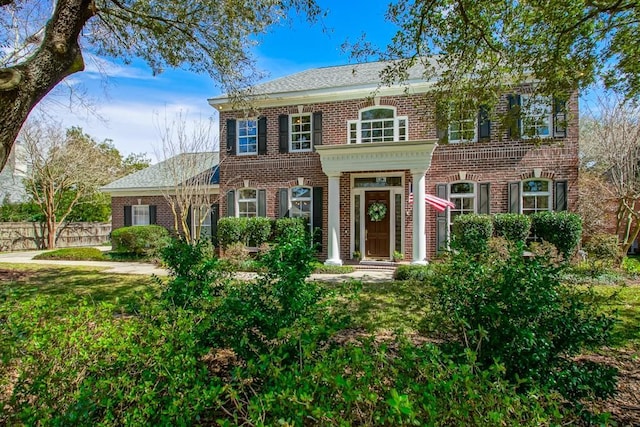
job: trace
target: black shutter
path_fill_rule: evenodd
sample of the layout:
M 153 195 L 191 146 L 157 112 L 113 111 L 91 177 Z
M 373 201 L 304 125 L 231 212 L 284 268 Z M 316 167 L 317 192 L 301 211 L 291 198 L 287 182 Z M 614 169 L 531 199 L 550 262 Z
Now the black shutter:
M 157 206 L 155 205 L 149 205 L 149 223 L 154 225 L 157 224 Z
M 562 99 L 554 98 L 553 111 L 553 137 L 567 137 L 566 124 L 566 101 Z
M 227 205 L 227 217 L 235 217 L 235 191 L 230 189 L 227 193 L 226 203 Z
M 193 234 L 193 230 L 194 228 L 192 222 L 192 211 L 193 207 L 191 206 L 190 205 L 187 211 L 187 215 L 186 220 L 187 228 L 191 237 L 192 241 L 194 241 L 198 240 L 200 236 L 194 236 Z M 185 231 L 187 230 L 182 230 Z
M 567 194 L 568 184 L 567 180 L 559 180 L 554 182 L 554 211 L 566 211 L 568 208 Z
M 127 227 L 132 225 L 132 207 L 130 206 L 124 206 L 124 226 Z
M 288 205 L 289 201 L 288 196 L 288 189 L 286 188 L 280 188 L 278 191 L 279 197 L 278 195 L 279 201 L 279 212 L 278 217 L 281 218 L 288 217 L 289 213 Z
M 478 140 L 485 140 L 490 139 L 491 133 L 491 128 L 490 124 L 489 113 L 486 107 L 481 106 L 478 113 Z
M 508 106 L 509 108 L 507 116 L 507 124 L 508 136 L 513 139 L 521 138 L 522 121 L 521 123 L 521 96 L 517 94 L 508 95 Z
M 478 214 L 491 214 L 490 203 L 490 183 L 480 183 L 478 186 Z
M 266 190 L 262 189 L 257 191 L 257 215 L 260 217 L 266 217 Z
M 520 182 L 510 182 L 508 185 L 508 194 L 509 212 L 519 214 L 520 212 L 520 202 L 521 198 L 520 195 Z
M 444 144 L 448 144 L 448 125 L 449 127 L 448 119 L 448 111 L 447 104 L 442 104 L 437 107 L 436 114 L 436 122 L 437 138 L 439 143 Z
M 312 117 L 313 127 L 313 132 L 312 141 L 313 145 L 322 145 L 322 112 L 315 112 Z
M 312 224 L 312 229 L 314 233 L 314 243 L 317 247 L 319 252 L 323 251 L 322 250 L 322 234 L 323 226 L 322 222 L 323 216 L 323 187 L 313 187 Z
M 436 243 L 437 253 L 447 249 L 449 229 L 447 222 L 447 214 L 446 209 L 445 211 L 437 213 L 436 220 Z M 437 197 L 448 200 L 448 184 L 436 184 L 436 193 Z M 424 201 L 415 201 L 418 203 L 424 203 Z
M 227 145 L 226 150 L 228 155 L 236 155 L 236 119 L 227 119 Z
M 258 120 L 258 154 L 263 155 L 267 153 L 267 117 L 260 117 Z
M 218 240 L 217 236 L 218 228 L 218 222 L 220 215 L 220 207 L 218 203 L 216 203 L 211 205 L 210 219 L 211 227 L 211 236 L 212 244 L 217 247 L 218 245 Z
M 285 114 L 279 116 L 279 153 L 287 153 L 289 150 L 289 116 Z

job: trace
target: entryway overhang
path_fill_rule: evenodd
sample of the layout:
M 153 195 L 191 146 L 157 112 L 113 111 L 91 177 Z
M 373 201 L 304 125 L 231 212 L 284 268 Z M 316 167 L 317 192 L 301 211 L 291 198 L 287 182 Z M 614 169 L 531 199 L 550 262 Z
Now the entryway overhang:
M 430 165 L 433 152 L 437 144 L 437 140 L 419 140 L 417 141 L 406 141 L 374 143 L 327 145 L 316 146 L 315 149 L 320 156 L 323 172 L 328 176 L 334 176 L 344 172 L 358 172 L 382 170 L 422 170 L 426 172 Z
M 425 174 L 430 166 L 433 152 L 437 145 L 437 140 L 418 140 L 393 142 L 316 146 L 315 150 L 320 156 L 323 171 L 328 177 L 328 258 L 324 264 L 331 265 L 341 265 L 340 248 L 340 175 L 345 172 L 363 172 L 409 170 L 412 176 L 416 200 L 423 200 L 425 195 Z M 418 203 L 413 210 L 413 264 L 426 264 L 425 203 Z

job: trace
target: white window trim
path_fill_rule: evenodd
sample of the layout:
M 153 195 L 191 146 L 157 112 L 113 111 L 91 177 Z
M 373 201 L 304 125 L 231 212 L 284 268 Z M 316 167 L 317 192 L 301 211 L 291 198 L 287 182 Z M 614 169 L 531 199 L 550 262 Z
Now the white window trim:
M 308 186 L 294 186 L 289 189 L 289 205 L 288 207 L 290 212 L 292 211 L 293 207 L 295 201 L 308 201 L 310 206 L 309 215 L 308 221 L 310 229 L 313 227 L 312 220 L 313 222 L 313 188 Z M 294 188 L 304 188 L 309 190 L 310 197 L 306 198 L 294 198 L 293 193 Z M 301 216 L 294 216 L 297 217 L 303 217 Z
M 255 202 L 255 216 L 258 217 L 258 190 L 255 188 L 244 187 L 236 191 L 236 217 L 241 217 L 250 218 L 253 216 L 246 216 L 248 215 L 242 216 L 240 214 L 240 202 Z M 249 190 L 255 191 L 255 198 L 241 198 L 240 196 L 242 191 Z
M 456 144 L 469 143 L 474 143 L 478 141 L 478 117 L 477 112 L 474 115 L 474 119 L 472 120 L 473 124 L 473 139 L 454 139 L 451 137 L 452 131 L 451 127 L 451 123 L 455 121 L 460 123 L 464 121 L 458 120 L 451 120 L 450 118 L 447 128 L 447 132 L 448 142 Z M 470 122 L 470 120 L 466 120 L 463 122 Z
M 536 95 L 522 94 L 520 95 L 521 121 L 521 139 L 534 139 L 541 138 L 539 139 L 552 138 L 554 134 L 553 129 L 553 99 L 546 96 Z M 535 117 L 534 115 L 528 114 L 529 110 L 528 107 L 529 99 L 533 97 L 540 98 L 541 104 L 544 103 L 549 109 L 549 113 L 541 119 L 547 120 L 547 127 L 550 132 L 546 135 L 528 135 L 525 129 L 525 117 Z
M 200 208 L 192 207 L 192 223 L 191 225 L 193 230 L 199 229 L 201 235 L 203 228 L 211 228 L 211 207 L 208 205 L 200 205 Z M 200 222 L 200 215 L 204 209 L 206 212 L 204 221 Z M 201 236 L 192 236 L 193 239 L 199 238 Z
M 449 201 L 452 201 L 452 198 L 460 198 L 458 199 L 467 198 L 473 198 L 473 214 L 477 213 L 478 195 L 477 193 L 478 189 L 477 183 L 473 181 L 468 181 L 458 181 L 449 183 L 447 188 Z M 473 193 L 458 193 L 457 192 L 455 196 L 451 191 L 451 187 L 456 184 L 460 184 L 461 183 L 467 183 L 472 184 L 473 188 Z M 451 213 L 453 209 L 453 208 L 447 209 L 447 221 L 450 227 L 452 226 Z
M 131 224 L 134 225 L 150 225 L 150 219 L 151 221 L 150 214 L 149 205 L 132 205 L 131 216 Z M 140 209 L 146 209 L 146 214 L 145 216 L 147 220 L 146 223 L 137 223 L 136 221 L 137 215 L 136 217 L 136 210 Z
M 347 120 L 347 140 L 349 144 L 367 144 L 385 142 L 392 142 L 407 141 L 409 129 L 408 116 L 397 116 L 397 107 L 391 106 L 369 106 L 371 107 L 364 108 L 358 111 L 358 120 Z M 392 110 L 394 115 L 393 119 L 386 119 L 389 120 L 393 120 L 394 124 L 393 128 L 394 132 L 393 141 L 387 141 L 365 142 L 362 141 L 362 121 L 360 118 L 363 113 L 371 110 L 375 110 L 377 109 L 387 109 Z M 404 128 L 405 130 L 404 139 L 400 139 L 400 122 L 404 120 Z M 356 135 L 355 142 L 351 137 L 352 125 L 356 126 Z
M 553 202 L 552 195 L 553 183 L 551 180 L 538 178 L 531 178 L 520 181 L 520 212 L 522 215 L 525 211 L 524 204 L 524 197 L 530 197 L 535 196 L 539 197 L 543 196 L 547 196 L 548 200 L 548 208 L 544 210 L 527 210 L 533 213 L 545 211 L 553 211 L 553 207 L 552 202 Z M 548 183 L 548 191 L 534 192 L 524 192 L 524 182 L 528 181 L 544 181 Z
M 289 117 L 288 131 L 289 139 L 289 152 L 294 152 L 298 153 L 305 152 L 309 152 L 313 151 L 313 115 L 310 113 L 303 113 L 301 114 L 290 114 Z M 311 119 L 309 121 L 310 125 L 309 138 L 310 148 L 306 149 L 293 149 L 293 133 L 292 129 L 293 125 L 293 117 L 300 117 L 302 116 L 307 116 Z
M 251 155 L 258 155 L 258 130 L 259 126 L 257 118 L 246 118 L 244 119 L 238 119 L 236 125 L 236 154 L 240 156 Z M 249 152 L 241 152 L 240 147 L 240 137 L 241 139 L 240 130 L 240 124 L 243 122 L 247 122 L 251 121 L 255 122 L 256 130 L 256 134 L 255 139 L 256 137 L 255 151 Z M 248 137 L 243 137 L 246 138 Z

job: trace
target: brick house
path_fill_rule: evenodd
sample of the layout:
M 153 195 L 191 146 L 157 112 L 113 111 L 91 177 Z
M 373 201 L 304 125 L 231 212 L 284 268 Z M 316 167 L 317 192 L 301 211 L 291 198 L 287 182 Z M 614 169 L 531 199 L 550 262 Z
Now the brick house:
M 386 87 L 379 86 L 379 73 L 386 63 L 377 62 L 363 64 L 312 69 L 252 87 L 251 110 L 241 109 L 226 94 L 208 100 L 219 111 L 221 144 L 220 163 L 220 210 L 225 216 L 306 216 L 313 227 L 322 229 L 321 257 L 329 264 L 338 265 L 360 253 L 363 259 L 389 260 L 395 250 L 414 263 L 424 263 L 446 245 L 453 217 L 460 214 L 509 212 L 530 213 L 542 210 L 574 210 L 577 201 L 578 155 L 578 114 L 577 93 L 564 102 L 526 94 L 525 86 L 503 96 L 498 108 L 501 112 L 520 111 L 509 128 L 490 121 L 487 111 L 473 111 L 449 117 L 444 128 L 436 124 L 436 106 L 430 93 L 431 83 L 422 79 L 420 69 L 411 69 L 406 85 Z M 425 194 L 432 194 L 451 201 L 456 206 L 440 213 L 424 202 Z
M 199 189 L 209 194 L 207 203 L 199 208 L 191 207 L 186 221 L 192 229 L 196 229 L 195 224 L 199 223 L 199 214 L 205 216 L 202 222 L 202 232 L 212 236 L 216 235 L 219 212 L 218 198 L 219 190 L 219 156 L 217 152 L 203 152 L 199 153 L 183 153 L 119 179 L 105 186 L 101 187 L 100 191 L 111 195 L 112 217 L 112 230 L 126 226 L 155 224 L 163 226 L 172 232 L 176 232 L 173 212 L 167 200 L 167 196 L 174 195 L 186 186 L 190 185 L 190 181 L 204 176 L 207 182 L 200 184 Z

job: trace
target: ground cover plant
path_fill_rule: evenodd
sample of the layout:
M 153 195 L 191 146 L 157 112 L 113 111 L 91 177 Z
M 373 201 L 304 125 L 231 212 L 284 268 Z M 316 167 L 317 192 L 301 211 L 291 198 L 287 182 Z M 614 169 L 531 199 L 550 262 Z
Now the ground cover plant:
M 81 247 L 77 248 L 65 248 L 44 252 L 32 258 L 34 259 L 39 260 L 82 260 L 103 261 L 107 259 L 102 251 L 96 248 L 86 247 Z
M 235 281 L 223 261 L 211 257 L 207 247 L 176 242 L 165 259 L 171 274 L 166 280 L 107 274 L 88 269 L 23 266 L 8 266 L 0 278 L 0 346 L 11 350 L 2 354 L 0 403 L 7 409 L 0 420 L 4 424 L 79 425 L 95 424 L 110 425 L 242 425 L 551 425 L 580 423 L 580 412 L 562 403 L 566 400 L 531 378 L 524 386 L 512 380 L 508 360 L 488 360 L 483 353 L 488 340 L 477 346 L 443 346 L 442 335 L 427 335 L 425 327 L 438 311 L 425 302 L 438 290 L 432 276 L 441 276 L 456 265 L 445 261 L 424 268 L 438 273 L 423 273 L 420 279 L 371 284 L 350 283 L 336 284 L 311 283 L 305 280 L 312 268 L 305 258 L 314 256 L 307 239 L 286 239 L 260 260 L 265 272 L 251 283 Z M 622 321 L 612 326 L 612 349 L 638 350 L 639 287 L 606 285 L 591 288 L 603 314 L 620 309 Z M 526 267 L 514 266 L 513 272 Z

